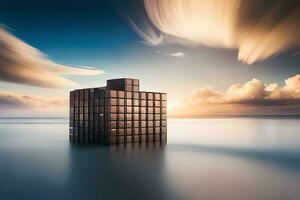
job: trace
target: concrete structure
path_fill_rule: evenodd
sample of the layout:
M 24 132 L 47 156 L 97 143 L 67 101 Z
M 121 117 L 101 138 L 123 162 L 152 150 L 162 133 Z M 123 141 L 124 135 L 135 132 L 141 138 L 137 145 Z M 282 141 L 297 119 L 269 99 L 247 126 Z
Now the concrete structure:
M 107 80 L 107 87 L 80 89 L 70 92 L 70 128 L 69 137 L 71 142 L 78 143 L 119 144 L 137 142 L 159 142 L 166 143 L 167 139 L 167 97 L 166 93 L 150 92 L 139 91 L 139 79 L 122 78 L 118 79 Z

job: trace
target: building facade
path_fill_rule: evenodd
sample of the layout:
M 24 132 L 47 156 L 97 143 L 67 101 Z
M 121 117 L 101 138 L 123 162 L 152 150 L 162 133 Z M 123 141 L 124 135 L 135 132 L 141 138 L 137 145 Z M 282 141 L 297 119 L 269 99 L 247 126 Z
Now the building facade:
M 167 94 L 164 93 L 139 91 L 139 79 L 133 79 L 123 78 L 121 79 L 115 79 L 107 80 L 107 86 L 96 88 L 79 89 L 70 92 L 70 126 L 69 137 L 70 141 L 75 143 L 102 144 L 119 144 L 139 142 L 157 142 L 166 143 L 167 139 Z

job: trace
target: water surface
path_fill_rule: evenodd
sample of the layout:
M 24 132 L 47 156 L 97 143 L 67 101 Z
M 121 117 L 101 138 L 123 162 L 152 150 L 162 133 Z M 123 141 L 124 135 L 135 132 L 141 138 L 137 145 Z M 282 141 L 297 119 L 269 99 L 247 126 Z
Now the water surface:
M 68 121 L 64 119 L 0 119 L 0 199 L 127 199 L 228 199 L 232 200 L 249 199 L 300 199 L 300 119 L 296 117 L 273 117 L 243 118 L 179 119 L 168 119 L 168 144 L 163 146 L 155 145 L 97 146 L 75 145 L 68 142 Z

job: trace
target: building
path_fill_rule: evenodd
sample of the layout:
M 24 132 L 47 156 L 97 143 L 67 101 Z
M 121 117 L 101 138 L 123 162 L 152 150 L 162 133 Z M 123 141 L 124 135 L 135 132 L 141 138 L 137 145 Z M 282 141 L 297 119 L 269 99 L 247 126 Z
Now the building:
M 77 143 L 118 144 L 138 142 L 159 142 L 166 143 L 167 139 L 167 93 L 150 92 L 140 91 L 139 80 L 137 79 L 121 78 L 123 79 L 115 79 L 107 80 L 107 87 L 81 89 L 75 90 L 70 92 L 70 128 L 69 137 L 71 142 Z

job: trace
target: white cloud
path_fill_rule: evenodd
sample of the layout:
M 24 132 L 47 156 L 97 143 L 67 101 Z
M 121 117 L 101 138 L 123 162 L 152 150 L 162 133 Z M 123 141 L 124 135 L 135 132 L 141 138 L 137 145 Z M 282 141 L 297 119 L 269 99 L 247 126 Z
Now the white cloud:
M 173 52 L 175 53 L 171 53 L 170 56 L 174 57 L 181 58 L 185 57 L 187 55 L 183 52 Z

